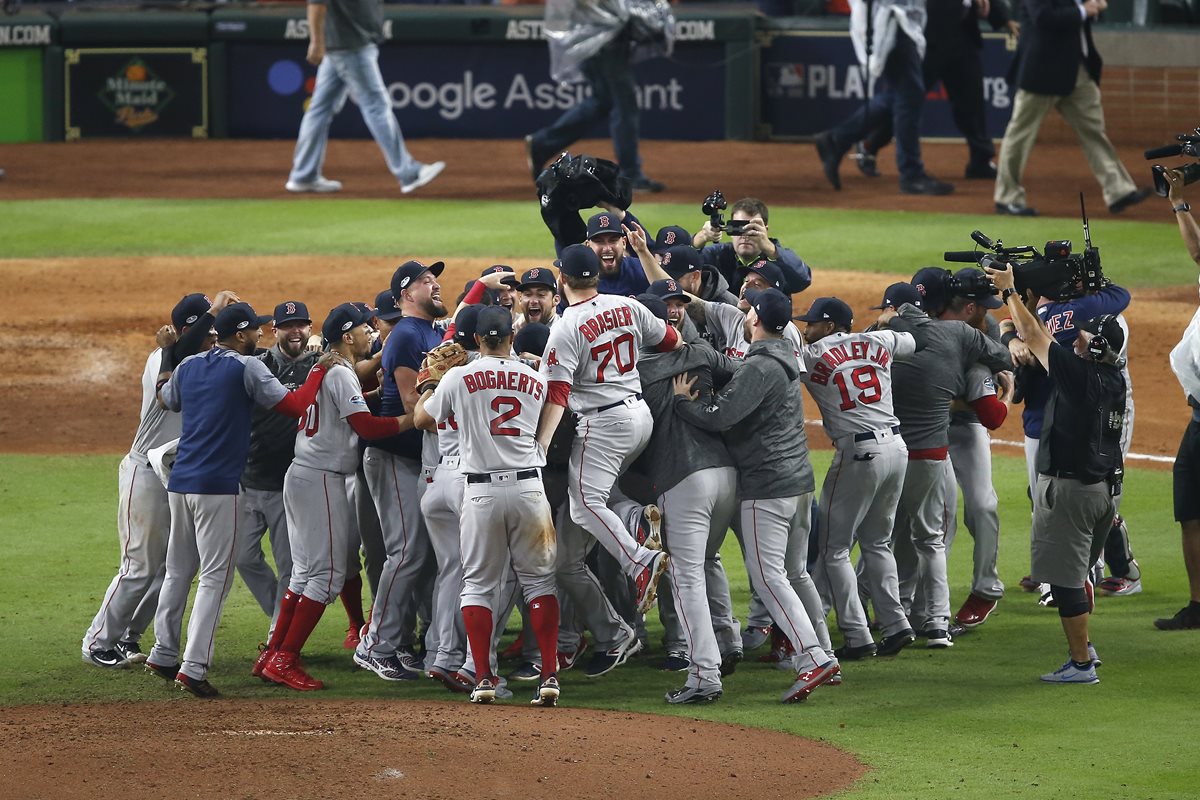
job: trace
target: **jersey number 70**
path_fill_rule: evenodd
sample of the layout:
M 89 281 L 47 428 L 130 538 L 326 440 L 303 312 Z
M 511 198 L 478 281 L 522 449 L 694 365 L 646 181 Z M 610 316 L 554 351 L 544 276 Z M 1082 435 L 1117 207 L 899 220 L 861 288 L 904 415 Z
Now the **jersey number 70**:
M 626 374 L 636 367 L 636 354 L 633 334 L 626 333 L 616 337 L 610 342 L 604 342 L 591 348 L 591 360 L 600 362 L 597 367 L 596 383 L 605 383 L 605 371 L 610 363 L 614 364 L 619 374 Z

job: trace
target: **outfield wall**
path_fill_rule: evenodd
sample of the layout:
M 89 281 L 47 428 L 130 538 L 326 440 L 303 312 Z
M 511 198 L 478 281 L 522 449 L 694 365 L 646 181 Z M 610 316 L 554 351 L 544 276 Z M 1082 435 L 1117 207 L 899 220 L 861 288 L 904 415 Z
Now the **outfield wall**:
M 138 11 L 75 9 L 52 15 L 33 10 L 0 20 L 0 142 L 117 137 L 292 138 L 313 90 L 315 68 L 304 61 L 308 32 L 303 5 Z M 637 69 L 643 138 L 687 140 L 754 139 L 806 139 L 852 112 L 866 91 L 854 60 L 843 17 L 765 18 L 744 9 L 680 7 L 674 57 L 645 62 Z M 557 86 L 550 80 L 539 7 L 387 6 L 380 67 L 407 136 L 421 138 L 515 138 L 548 123 L 582 98 L 583 86 Z M 1125 27 L 1099 30 L 1096 39 L 1107 60 L 1104 86 L 1110 131 L 1117 144 L 1155 143 L 1200 121 L 1200 31 Z M 1011 112 L 1012 89 L 1006 80 L 1015 42 L 1002 35 L 988 33 L 983 44 L 989 132 L 999 139 Z M 957 137 L 941 85 L 931 88 L 921 131 L 928 138 Z M 360 115 L 347 112 L 335 119 L 334 137 L 368 137 Z M 1044 135 L 1054 140 L 1072 136 L 1063 124 L 1051 120 Z

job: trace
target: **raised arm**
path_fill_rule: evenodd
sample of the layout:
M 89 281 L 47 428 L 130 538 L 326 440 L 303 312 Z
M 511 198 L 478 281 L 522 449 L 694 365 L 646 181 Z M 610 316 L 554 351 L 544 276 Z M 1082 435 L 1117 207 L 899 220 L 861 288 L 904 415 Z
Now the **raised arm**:
M 1024 304 L 1015 289 L 1012 269 L 999 270 L 988 267 L 985 270 L 1001 293 L 1020 337 L 1033 355 L 1044 368 L 1048 369 L 1049 348 L 1054 340 L 1040 320 Z

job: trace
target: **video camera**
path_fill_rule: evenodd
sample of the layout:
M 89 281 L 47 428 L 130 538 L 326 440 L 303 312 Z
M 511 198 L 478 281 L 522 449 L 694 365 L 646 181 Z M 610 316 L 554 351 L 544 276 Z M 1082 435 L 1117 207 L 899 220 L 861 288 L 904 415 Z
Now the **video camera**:
M 626 209 L 632 204 L 632 186 L 629 179 L 620 175 L 618 166 L 614 162 L 584 154 L 573 156 L 568 152 L 563 152 L 557 159 L 544 169 L 537 179 L 538 196 L 543 209 L 552 208 L 575 212 L 593 207 L 602 203 Z
M 731 220 L 726 224 L 721 212 L 728 208 L 727 200 L 719 189 L 714 189 L 712 193 L 703 200 L 701 208 L 702 213 L 709 217 L 711 228 L 721 231 L 733 236 L 740 236 L 744 234 L 744 229 L 749 220 Z
M 1200 127 L 1194 129 L 1194 134 L 1179 134 L 1176 138 L 1179 144 L 1146 150 L 1143 155 L 1147 161 L 1179 155 L 1200 158 Z M 1194 162 L 1181 167 L 1169 168 L 1158 164 L 1151 166 L 1155 191 L 1159 196 L 1168 197 L 1170 186 L 1166 174 L 1170 168 L 1178 171 L 1182 174 L 1184 186 L 1200 180 L 1200 162 Z
M 1092 246 L 1088 221 L 1081 194 L 1081 207 L 1085 245 L 1084 253 L 1072 253 L 1072 243 L 1068 240 L 1048 241 L 1041 252 L 1031 245 L 1008 247 L 999 239 L 993 240 L 976 229 L 970 236 L 976 244 L 991 252 L 969 251 L 946 251 L 943 258 L 949 262 L 975 263 L 981 266 L 1001 270 L 1013 267 L 1015 288 L 1023 297 L 1027 290 L 1056 301 L 1066 301 L 1104 287 L 1107 283 L 1102 271 L 1099 248 Z

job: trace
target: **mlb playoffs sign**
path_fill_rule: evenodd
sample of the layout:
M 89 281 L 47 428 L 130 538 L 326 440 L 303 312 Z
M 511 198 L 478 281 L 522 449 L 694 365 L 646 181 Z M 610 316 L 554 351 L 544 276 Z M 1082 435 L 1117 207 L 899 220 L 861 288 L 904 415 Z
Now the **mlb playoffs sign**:
M 72 49 L 65 52 L 65 88 L 66 138 L 147 136 L 204 138 L 208 136 L 207 53 L 203 48 L 105 48 L 101 49 Z

